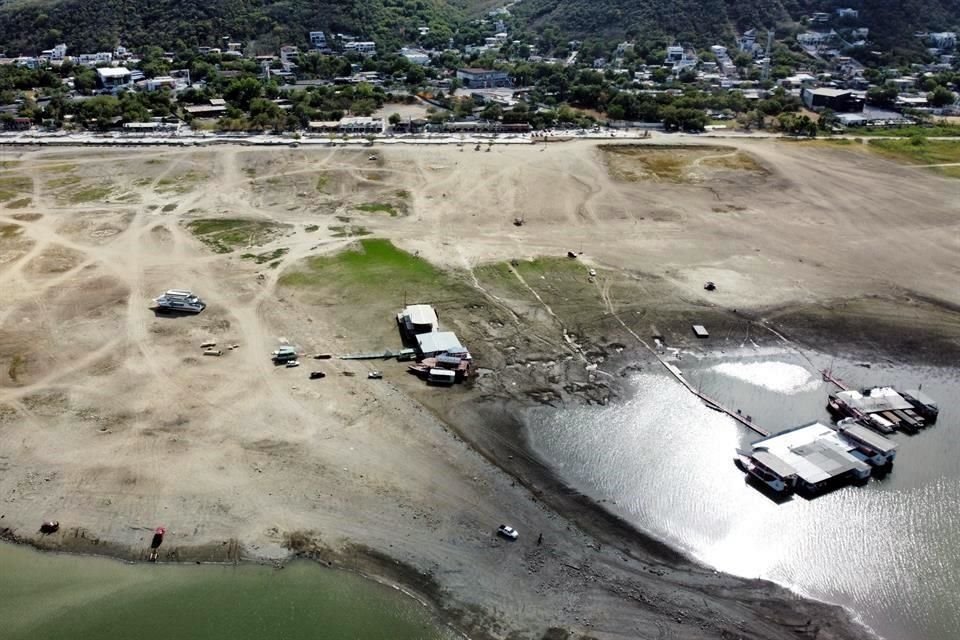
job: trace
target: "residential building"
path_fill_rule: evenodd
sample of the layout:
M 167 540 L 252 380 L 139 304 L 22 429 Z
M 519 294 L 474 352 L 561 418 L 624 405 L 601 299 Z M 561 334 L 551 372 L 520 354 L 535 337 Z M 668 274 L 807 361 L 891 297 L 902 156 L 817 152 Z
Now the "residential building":
M 840 18 L 858 18 L 859 14 L 858 10 L 850 8 L 836 8 L 836 15 Z
M 311 31 L 309 34 L 309 38 L 312 48 L 318 50 L 328 50 L 328 45 L 325 32 L 321 31 Z
M 668 64 L 676 63 L 683 59 L 684 51 L 684 47 L 677 45 L 667 46 L 667 52 L 665 62 Z
M 354 41 L 352 42 L 347 42 L 344 46 L 344 51 L 347 53 L 356 53 L 366 57 L 376 55 L 376 44 L 372 41 Z
M 41 55 L 51 61 L 62 61 L 66 56 L 67 48 L 67 44 L 59 44 L 51 49 L 42 51 Z
M 816 88 L 804 87 L 801 91 L 801 98 L 805 106 L 810 110 L 817 111 L 828 109 L 838 113 L 850 113 L 863 112 L 865 98 L 849 90 L 828 88 Z
M 75 61 L 79 64 L 89 66 L 95 66 L 99 64 L 107 64 L 112 63 L 114 56 L 112 52 L 100 52 L 93 54 L 80 54 Z
M 825 12 L 815 12 L 810 16 L 810 21 L 814 23 L 827 23 L 830 19 L 830 14 Z
M 131 71 L 124 67 L 99 67 L 97 71 L 98 86 L 102 91 L 107 92 L 115 93 L 132 87 L 133 80 Z
M 429 65 L 431 60 L 430 56 L 423 50 L 403 47 L 400 51 L 400 55 L 408 60 L 412 64 L 424 66 Z
M 458 80 L 460 80 L 463 86 L 469 88 L 481 88 L 504 87 L 512 86 L 509 75 L 506 71 L 475 68 L 457 69 L 456 76 Z
M 280 59 L 281 63 L 284 67 L 295 64 L 296 60 L 299 55 L 299 50 L 297 46 L 286 45 L 280 47 Z
M 737 42 L 739 51 L 752 54 L 756 52 L 757 47 L 756 40 L 757 36 L 755 28 L 746 31 L 738 38 Z
M 336 121 L 312 121 L 308 123 L 308 130 L 313 133 L 320 133 L 352 135 L 360 135 L 381 134 L 384 129 L 384 122 L 382 118 L 374 117 L 346 117 Z
M 941 49 L 952 49 L 956 47 L 957 35 L 955 32 L 942 32 L 938 33 L 932 33 L 928 34 L 929 42 L 935 47 Z

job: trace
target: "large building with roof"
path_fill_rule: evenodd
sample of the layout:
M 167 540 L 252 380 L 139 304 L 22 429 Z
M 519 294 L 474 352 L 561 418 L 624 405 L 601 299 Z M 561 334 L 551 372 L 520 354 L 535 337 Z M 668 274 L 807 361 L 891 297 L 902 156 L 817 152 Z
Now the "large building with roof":
M 838 113 L 857 113 L 863 111 L 865 101 L 862 96 L 849 90 L 819 87 L 819 88 L 804 87 L 801 92 L 801 99 L 807 108 L 814 111 L 821 111 L 828 109 Z

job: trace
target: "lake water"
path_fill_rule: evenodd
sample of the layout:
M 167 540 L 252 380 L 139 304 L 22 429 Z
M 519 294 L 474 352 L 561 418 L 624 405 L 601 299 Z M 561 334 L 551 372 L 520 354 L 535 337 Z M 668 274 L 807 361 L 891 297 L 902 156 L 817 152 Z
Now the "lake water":
M 453 640 L 455 633 L 436 624 L 429 612 L 416 601 L 390 588 L 348 573 L 327 569 L 308 562 L 295 562 L 281 570 L 260 566 L 132 565 L 100 558 L 44 553 L 0 543 L 0 636 L 5 640 L 63 638 L 74 640 L 169 640 L 173 639 L 234 640 L 328 639 Z
M 726 416 L 710 410 L 653 364 L 633 378 L 634 394 L 628 399 L 605 408 L 537 409 L 529 418 L 527 433 L 530 443 L 571 485 L 600 500 L 640 528 L 671 543 L 711 566 L 739 575 L 771 579 L 807 595 L 847 606 L 874 630 L 892 640 L 955 640 L 960 637 L 960 445 L 958 437 L 960 382 L 957 370 L 902 368 L 875 364 L 869 369 L 814 354 L 769 351 L 762 354 L 696 359 L 686 356 L 679 364 L 689 381 L 724 404 L 750 414 L 757 424 L 772 432 L 830 417 L 824 409 L 831 387 L 821 381 L 817 369 L 832 367 L 836 375 L 856 388 L 883 383 L 911 389 L 923 382 L 923 391 L 941 402 L 939 423 L 913 436 L 891 436 L 901 444 L 893 470 L 883 481 L 873 480 L 865 487 L 848 487 L 810 501 L 798 497 L 779 505 L 745 483 L 745 476 L 732 464 L 736 449 L 760 437 Z

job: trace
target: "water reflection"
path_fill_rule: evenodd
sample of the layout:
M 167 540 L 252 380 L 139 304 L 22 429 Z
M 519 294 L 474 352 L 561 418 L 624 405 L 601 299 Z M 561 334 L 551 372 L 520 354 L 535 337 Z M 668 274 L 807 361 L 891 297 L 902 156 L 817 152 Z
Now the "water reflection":
M 915 436 L 894 435 L 901 444 L 893 472 L 881 481 L 873 480 L 865 487 L 848 487 L 811 501 L 799 497 L 779 505 L 748 485 L 732 460 L 736 448 L 759 437 L 721 414 L 711 411 L 671 379 L 659 373 L 640 373 L 633 379 L 635 394 L 623 403 L 603 408 L 539 409 L 532 413 L 529 429 L 530 444 L 580 490 L 608 501 L 609 507 L 654 535 L 665 539 L 714 567 L 744 576 L 774 579 L 809 595 L 850 606 L 872 627 L 891 638 L 956 639 L 960 634 L 960 514 L 955 497 L 960 489 L 960 446 L 954 436 L 957 409 L 949 403 L 960 391 L 955 371 L 859 367 L 833 361 L 834 371 L 857 386 L 889 382 L 906 388 L 926 379 L 924 390 L 943 401 L 939 424 Z M 773 431 L 828 418 L 823 408 L 830 388 L 819 380 L 815 369 L 832 363 L 809 353 L 802 358 L 786 353 L 773 358 L 721 358 L 683 363 L 688 379 L 725 404 L 752 414 L 756 422 Z

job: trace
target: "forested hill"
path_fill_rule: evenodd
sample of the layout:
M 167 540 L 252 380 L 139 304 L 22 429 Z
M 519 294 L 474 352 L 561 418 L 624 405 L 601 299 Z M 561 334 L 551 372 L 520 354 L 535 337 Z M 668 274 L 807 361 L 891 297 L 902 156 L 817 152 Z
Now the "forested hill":
M 430 26 L 436 39 L 450 37 L 449 26 L 462 16 L 461 4 L 471 4 L 470 0 L 284 0 L 0 0 L 0 50 L 12 55 L 38 51 L 66 41 L 72 53 L 111 50 L 118 44 L 136 48 L 153 45 L 173 50 L 179 46 L 217 46 L 224 35 L 243 42 L 258 40 L 268 49 L 286 43 L 303 43 L 311 30 L 339 31 L 373 39 L 385 44 L 399 43 L 415 35 L 419 26 Z
M 908 42 L 916 30 L 952 30 L 960 25 L 960 0 L 762 0 L 524 0 L 510 9 L 533 25 L 544 27 L 552 25 L 564 33 L 579 37 L 600 36 L 625 36 L 651 40 L 665 37 L 682 42 L 702 45 L 752 27 L 763 28 L 786 24 L 814 11 L 830 12 L 839 7 L 848 7 L 860 10 L 858 25 L 871 28 L 871 39 L 888 49 Z

